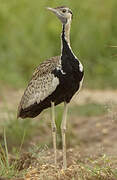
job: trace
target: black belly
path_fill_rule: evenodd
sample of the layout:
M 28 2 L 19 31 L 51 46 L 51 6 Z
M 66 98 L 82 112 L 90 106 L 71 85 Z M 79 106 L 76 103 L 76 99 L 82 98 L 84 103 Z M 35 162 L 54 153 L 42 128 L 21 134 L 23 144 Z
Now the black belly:
M 61 103 L 65 101 L 68 103 L 69 103 L 74 94 L 78 91 L 80 84 L 81 81 L 84 73 L 80 71 L 80 63 L 76 58 L 69 47 L 69 46 L 63 36 L 63 46 L 61 60 L 61 66 L 62 70 L 57 70 L 57 68 L 55 68 L 52 72 L 56 78 L 57 77 L 59 80 L 59 84 L 54 92 L 45 99 L 38 104 L 36 103 L 25 109 L 22 109 L 20 115 L 20 117 L 24 118 L 29 117 L 33 117 L 33 118 L 40 114 L 43 110 L 51 106 L 51 102 L 54 102 L 55 104 L 56 105 Z
M 24 118 L 28 117 L 32 117 L 33 118 L 40 114 L 44 109 L 51 107 L 51 102 L 54 102 L 56 106 L 57 105 L 63 102 L 65 102 L 69 103 L 74 94 L 78 91 L 80 83 L 80 82 L 77 76 L 72 75 L 74 74 L 70 74 L 64 75 L 62 73 L 60 77 L 59 75 L 59 84 L 54 92 L 45 99 L 38 104 L 36 103 L 25 109 L 22 109 L 20 115 L 20 117 Z

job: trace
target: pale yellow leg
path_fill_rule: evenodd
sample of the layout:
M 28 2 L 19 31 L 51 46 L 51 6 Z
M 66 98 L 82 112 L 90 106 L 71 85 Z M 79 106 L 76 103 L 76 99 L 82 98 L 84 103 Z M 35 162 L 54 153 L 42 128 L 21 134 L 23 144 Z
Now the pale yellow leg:
M 51 120 L 52 132 L 53 142 L 54 154 L 55 158 L 54 156 L 55 160 L 54 158 L 55 165 L 56 167 L 57 163 L 57 156 L 56 143 L 56 130 L 55 117 L 55 107 L 54 109 L 55 105 L 54 107 L 54 102 L 51 102 L 52 112 L 52 122 Z
M 66 155 L 66 126 L 67 114 L 68 106 L 66 102 L 64 102 L 64 108 L 63 117 L 61 125 L 62 141 L 63 155 L 63 169 L 66 169 L 67 168 Z

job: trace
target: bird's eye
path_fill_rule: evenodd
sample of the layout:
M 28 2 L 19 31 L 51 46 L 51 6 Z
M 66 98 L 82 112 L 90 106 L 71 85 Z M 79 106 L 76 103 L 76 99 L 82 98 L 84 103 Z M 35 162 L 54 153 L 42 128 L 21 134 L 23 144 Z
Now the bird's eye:
M 62 12 L 65 13 L 66 11 L 66 9 L 63 9 Z

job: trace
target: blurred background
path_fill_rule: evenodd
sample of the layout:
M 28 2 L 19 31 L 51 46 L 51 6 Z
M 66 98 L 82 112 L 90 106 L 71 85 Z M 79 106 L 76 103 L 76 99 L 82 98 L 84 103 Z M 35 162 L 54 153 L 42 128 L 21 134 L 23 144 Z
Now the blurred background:
M 25 163 L 25 159 L 23 159 L 21 164 L 20 157 L 22 151 L 26 151 L 38 159 L 37 152 L 41 152 L 40 158 L 43 165 L 47 160 L 41 159 L 41 155 L 47 157 L 46 151 L 52 149 L 51 126 L 51 113 L 50 109 L 43 112 L 34 120 L 30 119 L 20 120 L 16 119 L 17 108 L 25 87 L 30 79 L 35 68 L 46 59 L 60 54 L 61 47 L 60 49 L 61 42 L 60 38 L 61 30 L 61 24 L 57 18 L 51 13 L 44 8 L 47 7 L 55 7 L 64 5 L 70 7 L 73 12 L 73 19 L 71 29 L 71 46 L 75 54 L 83 64 L 85 72 L 85 76 L 82 90 L 79 96 L 75 96 L 70 104 L 68 120 L 67 145 L 68 148 L 73 148 L 73 153 L 68 160 L 72 164 L 71 158 L 79 163 L 82 161 L 73 155 L 82 152 L 81 159 L 84 159 L 84 164 L 85 166 L 85 157 L 94 154 L 98 160 L 94 162 L 100 161 L 100 155 L 106 154 L 101 160 L 103 161 L 99 166 L 99 168 L 104 167 L 105 157 L 111 157 L 116 156 L 111 162 L 113 163 L 117 162 L 117 142 L 116 144 L 117 134 L 117 115 L 116 111 L 117 107 L 117 47 L 111 47 L 113 46 L 117 46 L 117 0 L 113 0 L 109 1 L 105 0 L 76 0 L 24 0 L 0 0 L 0 176 L 11 177 L 19 175 L 19 168 L 25 171 L 31 163 L 30 161 L 26 166 L 21 165 Z M 57 143 L 59 148 L 61 148 L 61 133 L 60 127 L 63 110 L 63 105 L 56 107 L 56 122 L 58 130 L 58 134 Z M 17 167 L 12 163 L 12 167 L 9 161 L 9 155 L 13 155 L 14 160 L 18 155 L 19 159 Z M 53 153 L 50 151 L 50 159 L 52 160 Z M 109 177 L 107 171 L 104 171 L 106 177 Z M 26 163 L 27 161 L 30 156 L 26 156 Z M 115 175 L 117 178 L 117 169 Z
M 115 80 L 117 76 L 117 69 L 116 71 L 117 63 L 117 49 L 109 46 L 117 45 L 117 4 L 116 0 L 107 1 L 95 0 L 70 1 L 66 0 L 61 1 L 59 0 L 54 1 L 48 0 L 33 0 L 22 0 L 18 1 L 14 0 L 0 0 L 0 82 L 1 86 L 7 85 L 11 87 L 15 87 L 22 88 L 30 78 L 35 67 L 41 62 L 47 58 L 60 54 L 60 41 L 61 25 L 58 19 L 44 8 L 47 6 L 56 7 L 56 6 L 63 5 L 69 6 L 72 10 L 74 15 L 72 24 L 71 35 L 71 44 L 72 48 L 75 53 L 83 63 L 85 70 L 85 81 L 84 86 L 87 88 L 116 88 L 117 84 Z

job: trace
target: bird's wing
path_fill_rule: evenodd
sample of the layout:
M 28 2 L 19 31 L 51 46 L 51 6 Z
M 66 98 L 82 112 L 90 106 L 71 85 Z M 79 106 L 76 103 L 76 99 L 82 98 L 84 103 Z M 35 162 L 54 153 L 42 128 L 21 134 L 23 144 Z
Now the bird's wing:
M 45 98 L 52 94 L 52 92 L 54 92 L 59 83 L 59 79 L 57 77 L 56 78 L 52 72 L 55 68 L 60 66 L 60 58 L 61 57 L 57 56 L 52 58 L 48 60 L 47 60 L 38 66 L 33 74 L 32 78 L 27 87 L 21 100 L 18 111 L 20 111 L 20 109 L 24 109 L 27 108 L 35 103 L 37 103 L 37 104 L 44 100 Z

